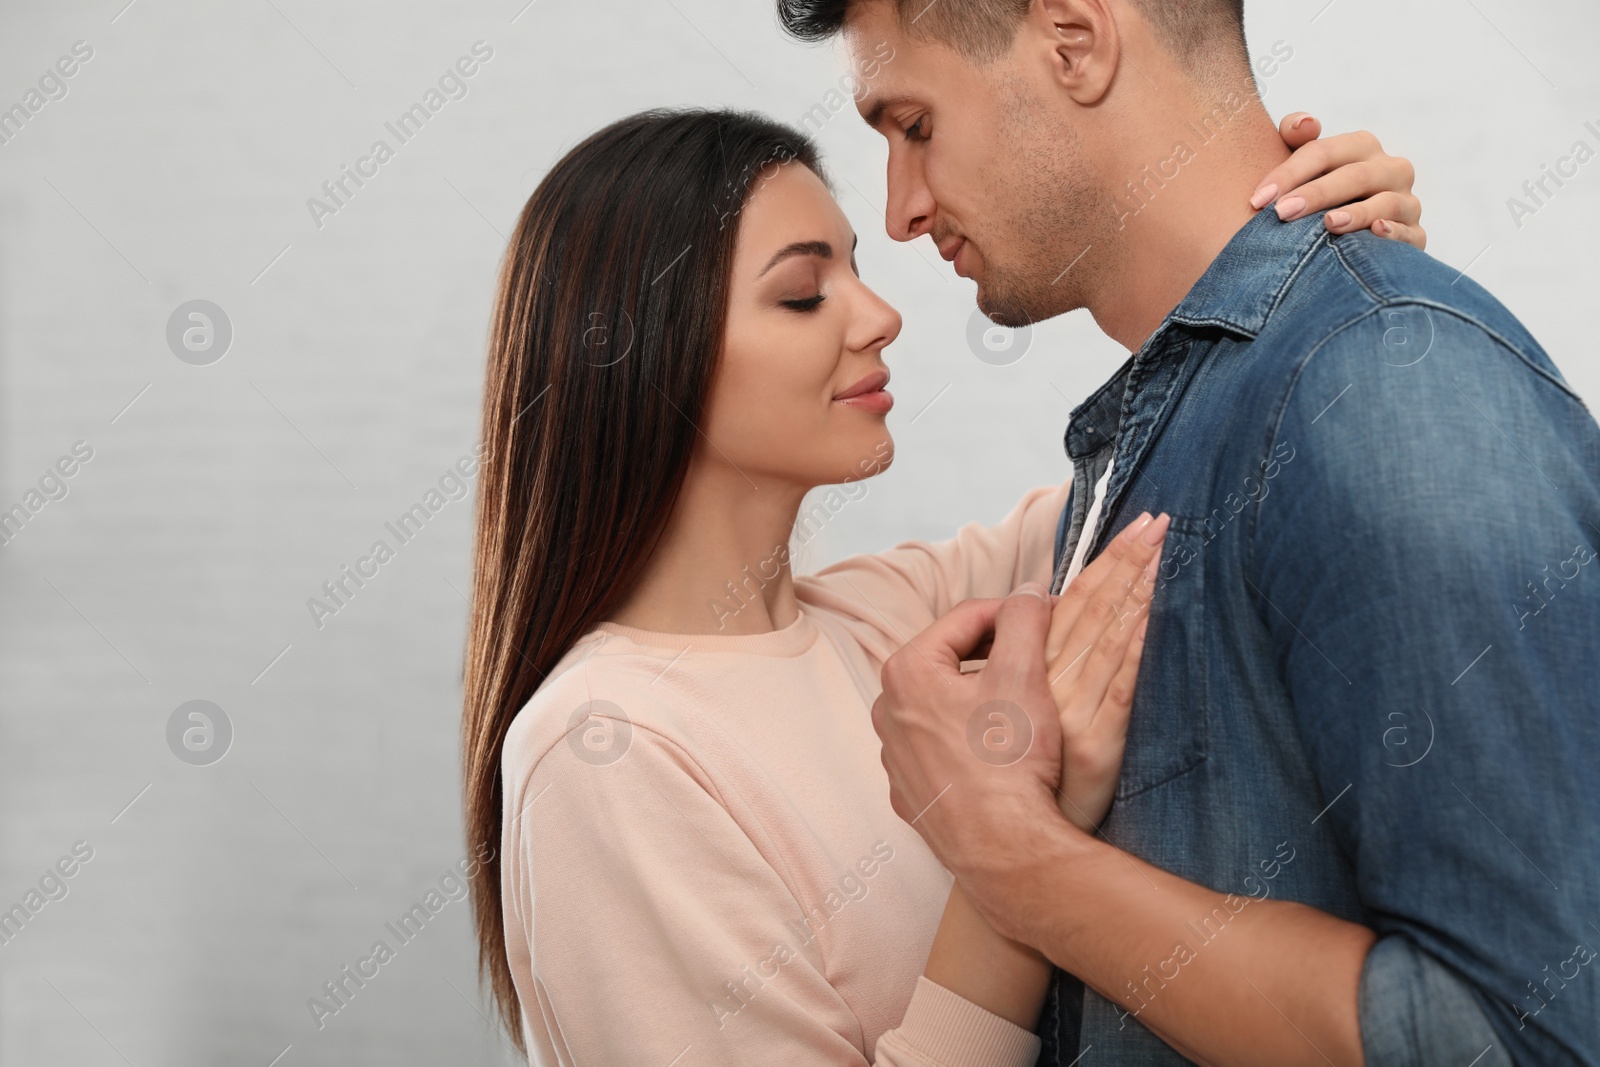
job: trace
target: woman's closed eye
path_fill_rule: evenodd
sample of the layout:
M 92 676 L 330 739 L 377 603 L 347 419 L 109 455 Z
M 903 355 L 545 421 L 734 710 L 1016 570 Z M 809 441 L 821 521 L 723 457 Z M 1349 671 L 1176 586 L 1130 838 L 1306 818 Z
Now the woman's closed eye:
M 808 312 L 816 309 L 825 298 L 823 294 L 819 294 L 810 297 L 780 301 L 781 305 L 792 310 L 803 312 Z

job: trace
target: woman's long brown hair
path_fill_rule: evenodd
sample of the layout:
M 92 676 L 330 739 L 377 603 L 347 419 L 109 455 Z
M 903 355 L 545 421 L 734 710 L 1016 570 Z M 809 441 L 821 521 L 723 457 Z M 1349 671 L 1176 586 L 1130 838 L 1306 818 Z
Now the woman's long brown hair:
M 722 338 L 738 214 L 750 195 L 778 166 L 795 160 L 822 175 L 814 147 L 802 133 L 757 115 L 738 111 L 649 111 L 617 121 L 577 145 L 545 177 L 523 208 L 501 269 L 490 328 L 474 543 L 474 579 L 465 667 L 462 759 L 467 842 L 490 856 L 470 879 L 480 967 L 513 1042 L 525 1052 L 518 1002 L 505 949 L 499 850 L 503 796 L 500 760 L 508 726 L 558 661 L 625 598 L 660 540 L 685 477 Z

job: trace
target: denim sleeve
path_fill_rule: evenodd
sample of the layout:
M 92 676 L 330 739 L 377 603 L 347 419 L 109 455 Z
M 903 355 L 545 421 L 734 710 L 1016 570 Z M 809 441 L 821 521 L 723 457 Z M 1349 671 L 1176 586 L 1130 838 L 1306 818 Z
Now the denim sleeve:
M 1352 864 L 1367 923 L 1380 935 L 1361 975 L 1359 1013 L 1367 1064 L 1600 1064 L 1600 751 L 1600 430 L 1541 350 L 1512 346 L 1473 318 L 1421 304 L 1384 308 L 1334 333 L 1297 369 L 1263 446 L 1295 449 L 1257 515 L 1245 568 L 1256 611 L 1269 631 L 1326 810 L 1321 817 Z

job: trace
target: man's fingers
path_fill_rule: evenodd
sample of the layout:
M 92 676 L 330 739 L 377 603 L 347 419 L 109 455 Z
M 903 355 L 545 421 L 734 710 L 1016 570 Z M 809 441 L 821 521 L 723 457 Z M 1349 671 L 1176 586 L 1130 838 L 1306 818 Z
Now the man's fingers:
M 992 629 L 967 655 L 965 659 L 971 661 L 978 661 L 987 659 L 992 648 L 993 634 Z M 1054 594 L 1048 594 L 1048 601 L 1053 607 L 1059 597 Z
M 908 642 L 907 649 L 895 654 L 902 657 L 907 651 L 937 666 L 946 667 L 953 673 L 958 672 L 961 660 L 973 658 L 973 652 L 979 648 L 994 627 L 996 614 L 1004 602 L 997 598 L 975 598 L 961 602 Z
M 1045 641 L 1051 622 L 1050 600 L 1042 585 L 1036 582 L 1027 582 L 1000 603 L 994 617 L 994 636 L 984 672 L 996 677 L 1003 688 L 1024 688 L 1034 678 L 1043 678 L 1045 666 Z

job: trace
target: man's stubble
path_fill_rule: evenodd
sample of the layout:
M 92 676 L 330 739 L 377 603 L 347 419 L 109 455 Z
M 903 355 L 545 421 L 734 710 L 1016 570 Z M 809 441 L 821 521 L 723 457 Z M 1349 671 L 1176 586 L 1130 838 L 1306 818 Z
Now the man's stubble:
M 1002 82 L 999 139 L 1007 163 L 990 192 L 1000 226 L 989 237 L 983 250 L 984 270 L 979 286 L 978 305 L 991 320 L 1002 326 L 1020 327 L 1087 306 L 1096 287 L 1105 283 L 1116 220 L 1113 200 L 1088 156 L 1080 134 L 1039 102 L 1025 86 Z

